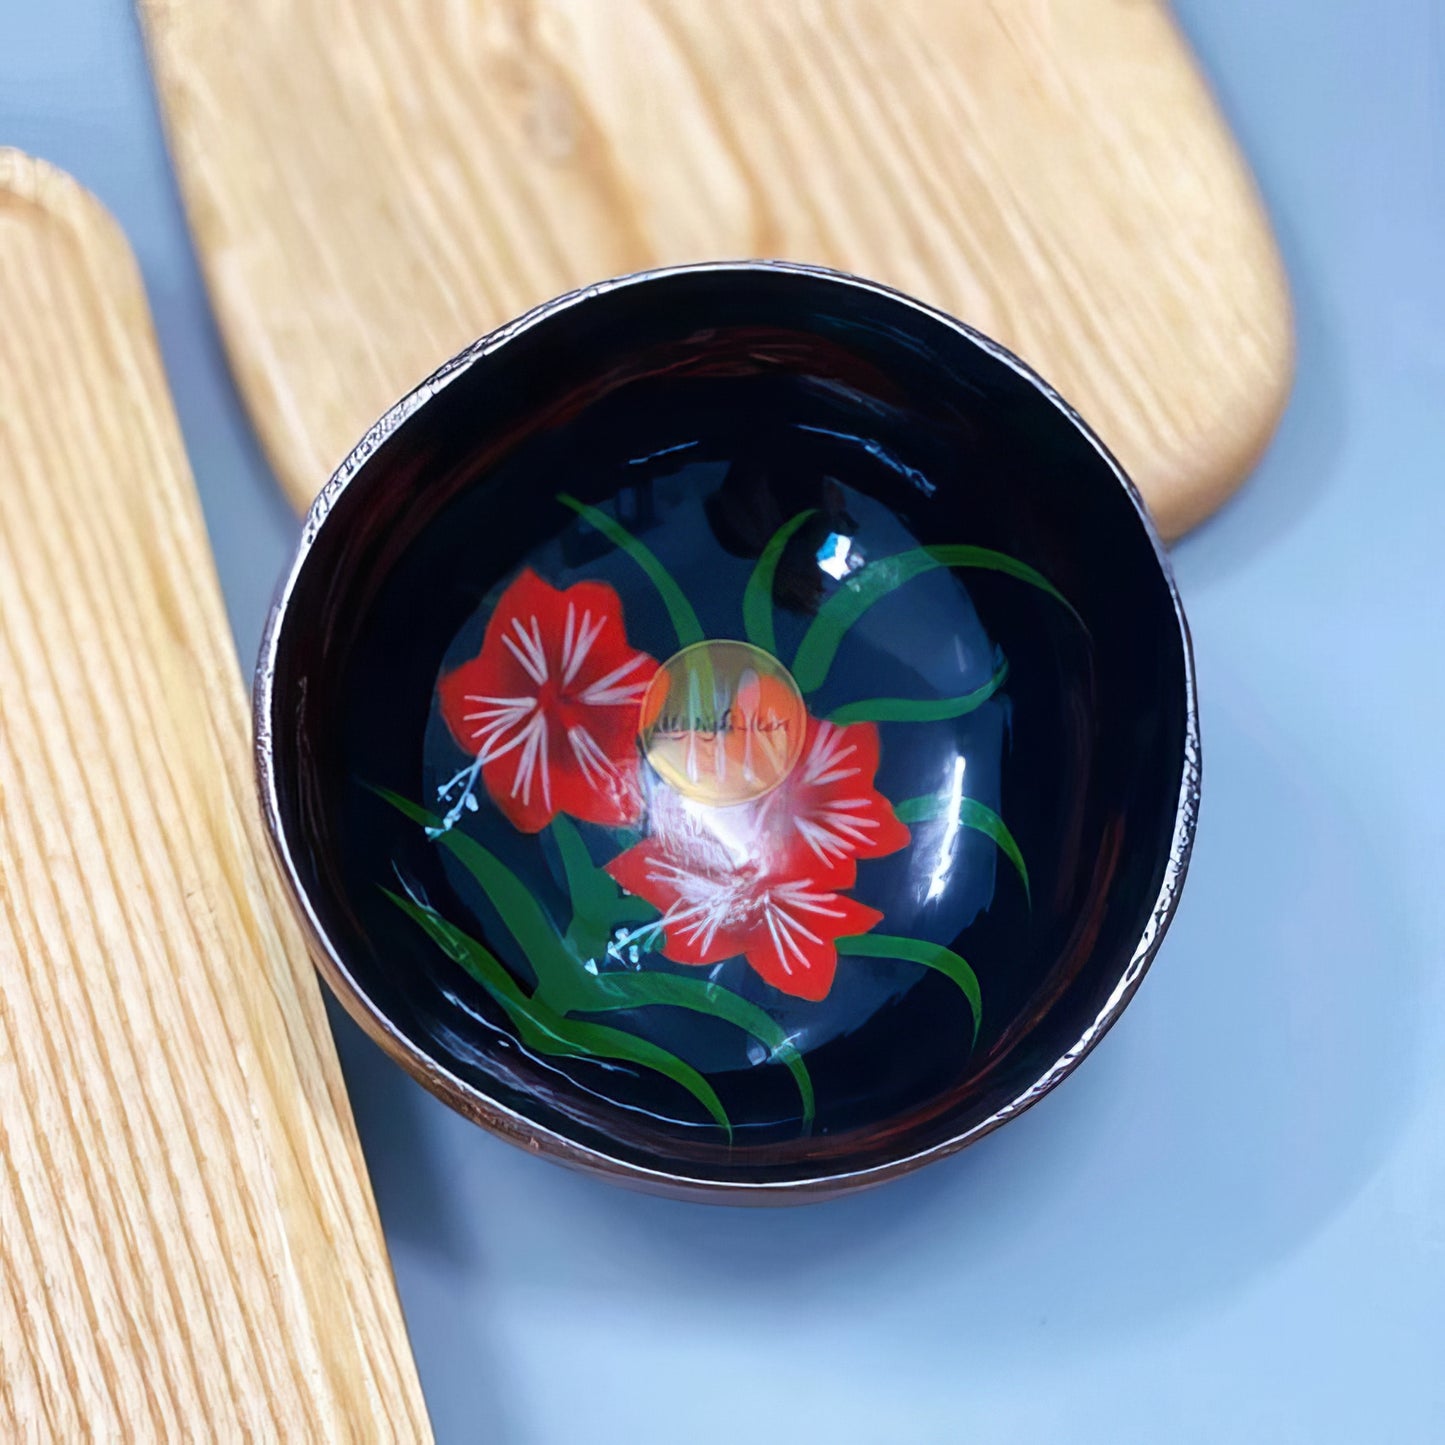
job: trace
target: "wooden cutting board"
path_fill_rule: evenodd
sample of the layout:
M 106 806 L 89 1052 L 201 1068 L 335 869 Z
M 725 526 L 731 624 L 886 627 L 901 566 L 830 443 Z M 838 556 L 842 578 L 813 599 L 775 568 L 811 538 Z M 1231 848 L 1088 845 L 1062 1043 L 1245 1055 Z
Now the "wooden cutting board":
M 1281 264 L 1252 182 L 1164 5 L 1157 0 L 471 0 L 432 5 L 336 0 L 251 5 L 212 0 L 140 0 L 176 163 L 222 331 L 253 418 L 289 495 L 304 506 L 376 415 L 469 340 L 534 303 L 582 283 L 651 265 L 699 258 L 769 256 L 833 264 L 890 282 L 946 308 L 1019 351 L 1085 413 L 1138 481 L 1166 535 L 1176 536 L 1215 509 L 1242 480 L 1272 433 L 1292 378 L 1292 328 Z
M 200 514 L 159 362 L 140 281 L 125 242 L 103 208 L 66 176 L 12 151 L 0 152 L 0 1438 L 7 1440 L 425 1440 L 429 1430 L 376 1213 L 313 972 L 267 856 L 253 794 L 246 705 Z

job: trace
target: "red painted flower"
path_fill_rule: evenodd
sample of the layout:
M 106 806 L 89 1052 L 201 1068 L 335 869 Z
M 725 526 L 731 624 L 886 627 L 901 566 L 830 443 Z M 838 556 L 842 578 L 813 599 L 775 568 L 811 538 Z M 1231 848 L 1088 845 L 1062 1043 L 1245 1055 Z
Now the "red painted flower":
M 856 859 L 886 856 L 908 845 L 910 830 L 897 818 L 888 799 L 875 788 L 874 780 L 879 763 L 879 740 L 876 725 L 865 722 L 841 727 L 809 716 L 802 754 L 788 777 L 759 803 L 762 841 L 772 871 L 789 876 L 809 874 L 834 886 L 850 887 L 856 876 Z
M 837 968 L 836 939 L 866 932 L 882 921 L 883 915 L 807 875 L 788 876 L 766 869 L 767 850 L 758 851 L 746 809 L 691 810 L 683 826 L 669 826 L 607 863 L 606 870 L 624 889 L 645 899 L 662 911 L 663 955 L 677 963 L 704 966 L 742 955 L 760 976 L 785 993 L 817 1002 L 829 993 Z
M 635 818 L 640 808 L 636 738 L 640 701 L 658 663 L 627 643 L 620 600 L 611 586 L 590 580 L 559 591 L 527 569 L 507 588 L 489 621 L 480 654 L 441 679 L 439 693 L 443 717 L 458 743 L 475 757 L 488 792 L 511 822 L 523 832 L 539 832 L 559 811 L 589 822 L 619 826 Z

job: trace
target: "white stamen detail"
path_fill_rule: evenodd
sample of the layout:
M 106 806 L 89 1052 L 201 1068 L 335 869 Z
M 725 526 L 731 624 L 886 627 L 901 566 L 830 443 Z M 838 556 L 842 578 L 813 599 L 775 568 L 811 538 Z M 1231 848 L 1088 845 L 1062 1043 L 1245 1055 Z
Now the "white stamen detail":
M 530 806 L 533 780 L 540 770 L 542 795 L 544 806 L 551 809 L 550 772 L 547 756 L 547 726 L 545 717 L 538 713 L 506 748 L 496 755 L 509 751 L 519 743 L 524 743 L 519 759 L 510 796 L 516 798 L 520 792 L 524 806 Z
M 511 716 L 477 727 L 471 734 L 471 740 L 478 745 L 478 754 L 487 755 L 494 744 L 500 743 L 505 735 L 511 728 L 523 726 L 523 716 Z
M 498 719 L 513 719 L 525 716 L 531 709 L 531 705 L 519 707 L 491 707 L 464 714 L 463 721 L 490 721 Z
M 509 740 L 503 741 L 503 731 L 496 734 L 485 743 L 477 755 L 482 763 L 490 763 L 505 755 L 526 742 L 538 726 L 545 726 L 544 720 L 538 715 L 517 730 Z
M 537 698 L 530 696 L 520 696 L 512 697 L 464 694 L 464 701 L 499 706 L 527 709 L 535 705 Z
M 647 660 L 642 654 L 636 654 L 628 661 L 602 677 L 593 681 L 581 695 L 581 700 L 589 705 L 600 706 L 620 705 L 636 700 L 646 689 L 647 684 L 644 680 L 622 685 L 622 679 Z
M 839 772 L 838 765 L 857 752 L 857 745 L 852 743 L 842 747 L 843 731 L 832 724 L 823 723 L 820 727 L 806 764 L 804 772 L 805 781 L 814 785 L 823 785 L 856 775 L 862 770 L 857 766 Z
M 591 615 L 590 609 L 584 612 L 576 640 L 570 656 L 566 658 L 564 670 L 563 685 L 571 684 L 604 627 L 606 623 L 606 616 L 600 616 L 589 626 Z
M 529 677 L 539 686 L 545 683 L 547 675 L 545 661 L 545 656 L 539 659 L 533 652 L 532 641 L 523 630 L 519 621 L 514 618 L 513 623 L 522 640 L 522 647 L 510 636 L 504 634 L 502 639 L 504 644 L 512 653 Z
M 837 894 L 800 891 L 812 880 L 805 880 L 800 884 L 787 884 L 778 888 L 774 896 L 781 902 L 786 902 L 789 906 L 822 916 L 837 918 L 846 918 L 846 913 L 842 910 L 825 906 L 828 901 L 837 901 Z M 794 920 L 801 929 L 802 924 Z
M 588 730 L 580 725 L 568 729 L 568 739 L 585 780 L 592 786 L 602 783 L 611 785 L 616 779 L 618 770 Z
M 568 685 L 578 672 L 607 623 L 605 616 L 593 621 L 591 607 L 582 613 L 582 625 L 575 634 L 572 630 L 573 605 L 569 602 L 566 611 L 566 635 L 562 641 L 562 686 Z
M 869 830 L 879 827 L 878 820 L 855 818 L 846 813 L 838 813 L 828 810 L 816 818 L 816 823 L 827 831 L 838 837 L 850 839 L 859 844 L 869 843 Z
M 799 934 L 816 945 L 825 946 L 824 941 L 804 926 L 798 919 L 791 917 L 780 905 L 781 896 L 787 891 L 786 887 L 778 889 L 776 895 L 765 903 L 765 917 L 785 972 L 792 975 L 783 946 L 790 950 L 805 972 L 811 968 L 811 964 L 794 935 Z
M 570 662 L 573 644 L 575 621 L 575 604 L 570 602 L 568 604 L 564 633 L 562 655 L 564 674 L 564 684 L 571 677 Z
M 830 855 L 840 859 L 847 856 L 849 850 L 832 832 L 808 819 L 800 816 L 795 821 L 798 830 L 810 848 L 820 860 L 826 864 L 830 861 Z
M 468 695 L 468 700 L 494 704 L 464 715 L 463 721 L 477 723 L 468 733 L 471 740 L 479 744 L 479 755 L 488 760 L 497 754 L 489 752 L 492 744 L 500 741 L 503 734 L 523 721 L 536 705 L 536 700 L 531 698 L 504 698 L 490 699 L 481 695 Z
M 774 947 L 784 971 L 789 977 L 792 973 L 792 968 L 788 961 L 783 939 L 773 916 L 771 909 L 766 909 L 764 917 L 774 944 Z
M 428 837 L 434 839 L 450 831 L 465 809 L 475 809 L 476 805 L 473 790 L 483 761 L 478 755 L 469 766 L 461 770 L 438 789 L 438 800 L 445 800 L 460 786 L 460 792 L 455 801 L 443 818 L 439 826 L 430 826 L 425 830 Z
M 542 643 L 537 616 L 533 613 L 529 619 L 530 631 L 523 626 L 519 618 L 512 618 L 512 625 L 523 645 L 544 675 L 547 671 L 545 650 Z
M 676 928 L 680 937 L 705 952 L 712 947 L 719 929 L 738 913 L 745 902 L 742 891 L 735 880 L 715 880 L 659 859 L 648 873 L 649 881 L 675 887 L 681 896 L 663 915 L 662 924 Z
M 524 716 L 531 710 L 530 706 L 487 707 L 464 714 L 463 718 L 467 721 L 474 721 L 491 720 L 501 718 L 515 718 Z

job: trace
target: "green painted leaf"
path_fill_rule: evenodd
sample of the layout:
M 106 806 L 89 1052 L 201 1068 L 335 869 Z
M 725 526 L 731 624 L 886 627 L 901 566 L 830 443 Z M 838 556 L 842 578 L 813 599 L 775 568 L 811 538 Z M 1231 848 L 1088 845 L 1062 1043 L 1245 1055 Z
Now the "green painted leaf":
M 491 994 L 508 1015 L 524 1043 L 544 1055 L 607 1059 L 634 1064 L 672 1079 L 694 1097 L 732 1141 L 731 1123 L 715 1091 L 700 1072 L 667 1050 L 615 1028 L 559 1016 L 534 996 L 530 999 L 490 951 L 429 908 L 383 888 L 388 897 Z
M 745 587 L 742 605 L 745 635 L 749 642 L 775 656 L 777 652 L 774 622 L 774 585 L 776 570 L 787 543 L 798 529 L 815 513 L 817 509 L 809 509 L 797 514 L 777 529 L 763 549 Z
M 624 893 L 610 876 L 595 864 L 579 831 L 569 818 L 559 813 L 551 823 L 551 832 L 559 851 L 574 916 L 566 934 L 573 954 L 579 961 L 600 958 L 606 952 L 616 925 L 628 922 L 641 922 L 657 916 L 657 908 L 637 896 Z
M 1031 908 L 1031 889 L 1028 870 L 1020 848 L 1001 816 L 986 805 L 974 799 L 964 798 L 959 803 L 958 818 L 961 825 L 983 833 L 991 839 L 1013 866 L 1019 877 L 1025 892 L 1026 900 Z
M 714 1089 L 700 1072 L 672 1053 L 648 1041 L 609 1026 L 576 1019 L 549 1017 L 543 1024 L 544 1033 L 536 1038 L 523 1036 L 530 1045 L 545 1052 L 609 1059 L 634 1064 L 664 1075 L 685 1089 L 701 1104 L 716 1124 L 732 1139 L 731 1123 Z
M 793 1075 L 803 1106 L 804 1123 L 812 1124 L 816 1104 L 811 1077 L 800 1052 L 786 1032 L 765 1010 L 711 981 L 655 972 L 600 974 L 596 979 L 595 1002 L 582 1003 L 574 1012 L 591 1012 L 665 1004 L 716 1017 L 736 1026 L 762 1043 L 774 1060 L 785 1064 Z
M 582 836 L 570 818 L 558 813 L 551 822 L 551 831 L 559 852 L 570 897 L 576 910 L 602 919 L 607 916 L 614 895 L 618 892 L 617 885 L 594 864 Z
M 967 998 L 973 1018 L 973 1036 L 972 1043 L 976 1043 L 982 1019 L 981 991 L 974 971 L 962 957 L 947 947 L 911 938 L 870 933 L 837 939 L 837 949 L 841 955 L 893 958 L 920 964 L 943 973 L 957 985 Z
M 680 648 L 703 640 L 705 635 L 692 606 L 675 580 L 651 550 L 614 519 L 598 509 L 581 502 L 567 493 L 560 493 L 556 499 L 574 511 L 622 550 L 643 570 L 656 589 L 671 619 Z
M 603 955 L 612 929 L 612 908 L 620 893 L 615 883 L 593 863 L 584 841 L 572 821 L 559 813 L 551 823 L 551 833 L 559 851 L 572 908 L 572 919 L 566 934 L 576 956 L 581 959 L 592 959 Z
M 927 722 L 960 717 L 974 711 L 995 694 L 1007 678 L 1008 665 L 1005 659 L 989 680 L 970 692 L 955 697 L 923 700 L 890 698 L 866 699 L 841 706 L 829 714 L 829 721 L 840 726 L 861 721 L 886 722 L 890 721 Z
M 947 803 L 936 795 L 928 794 L 904 800 L 894 805 L 895 816 L 902 822 L 909 825 L 932 821 L 941 816 L 946 809 Z
M 957 815 L 960 826 L 974 829 L 983 833 L 991 839 L 1014 867 L 1024 887 L 1026 897 L 1031 907 L 1031 889 L 1028 871 L 1022 852 L 1008 827 L 1000 815 L 983 803 L 973 799 L 963 798 L 958 802 Z M 936 795 L 923 795 L 897 803 L 894 808 L 895 815 L 904 823 L 911 824 L 931 821 L 946 815 L 951 801 Z
M 431 908 L 383 887 L 382 892 L 403 912 L 417 923 L 447 955 L 460 965 L 500 1002 L 525 1002 L 525 996 L 520 986 L 501 962 L 482 944 L 451 924 Z
M 657 907 L 639 896 L 620 891 L 614 904 L 610 917 L 613 924 L 630 923 L 644 923 L 658 919 L 661 914 Z
M 799 689 L 806 695 L 818 689 L 826 680 L 837 650 L 852 625 L 871 607 L 902 584 L 939 567 L 996 571 L 1015 578 L 1042 590 L 1073 612 L 1066 600 L 1041 573 L 1004 553 L 972 546 L 938 546 L 911 550 L 870 563 L 845 580 L 840 588 L 822 604 L 804 636 L 791 668 Z
M 526 955 L 542 988 L 569 992 L 577 972 L 577 961 L 571 958 L 556 927 L 526 885 L 490 851 L 474 839 L 454 828 L 439 833 L 434 840 L 452 852 L 482 888 L 507 928 Z M 371 789 L 410 819 L 430 829 L 440 827 L 440 820 L 423 808 L 386 789 L 375 787 Z

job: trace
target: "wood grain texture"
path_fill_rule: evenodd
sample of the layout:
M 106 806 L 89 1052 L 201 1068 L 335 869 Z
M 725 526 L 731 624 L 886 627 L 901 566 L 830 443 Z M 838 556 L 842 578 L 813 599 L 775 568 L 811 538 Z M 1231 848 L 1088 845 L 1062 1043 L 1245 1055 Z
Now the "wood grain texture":
M 103 209 L 67 177 L 16 153 L 0 151 L 0 972 L 0 1438 L 9 1440 L 424 1440 L 429 1431 L 388 1262 L 313 972 L 266 852 L 250 782 L 248 715 L 201 518 L 168 398 L 139 279 L 124 241 Z
M 171 142 L 221 328 L 258 430 L 290 496 L 304 506 L 377 414 L 475 336 L 548 296 L 606 276 L 685 259 L 766 256 L 828 263 L 891 282 L 968 320 L 1030 360 L 1090 419 L 1138 481 L 1166 535 L 1177 535 L 1215 508 L 1243 478 L 1272 432 L 1291 382 L 1292 334 L 1286 283 L 1252 183 L 1161 0 L 451 0 L 422 6 L 361 0 L 294 0 L 242 6 L 219 0 L 141 0 Z

